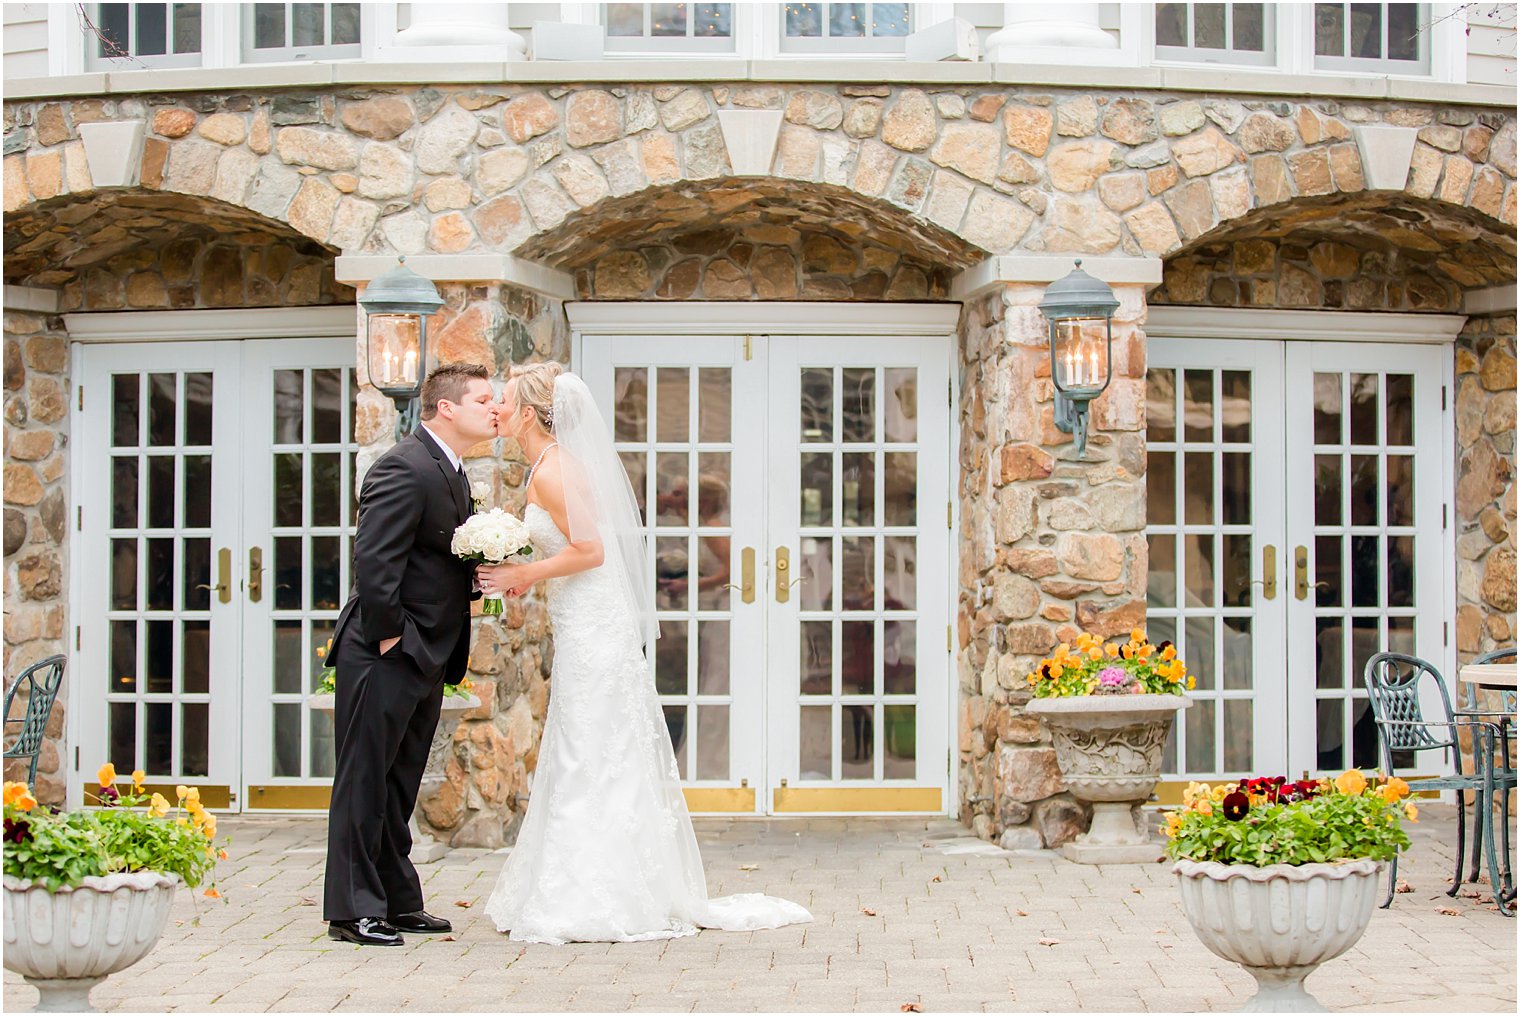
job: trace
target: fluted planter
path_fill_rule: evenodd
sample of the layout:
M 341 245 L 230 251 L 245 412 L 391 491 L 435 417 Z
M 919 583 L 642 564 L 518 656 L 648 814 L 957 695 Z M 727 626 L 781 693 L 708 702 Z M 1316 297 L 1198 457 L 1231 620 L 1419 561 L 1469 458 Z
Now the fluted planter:
M 432 741 L 419 792 L 419 801 L 433 792 L 445 781 L 448 753 L 455 730 L 465 713 L 478 708 L 482 704 L 478 696 L 472 694 L 467 697 L 445 696 L 442 700 L 440 718 Z M 417 822 L 415 809 L 410 824 L 413 843 L 409 856 L 414 863 L 428 863 L 436 861 L 448 852 L 449 847 L 421 829 Z M 332 712 L 335 708 L 335 695 L 330 693 L 313 693 L 306 698 L 311 709 Z
M 1213 954 L 1244 967 L 1258 982 L 1258 991 L 1241 1011 L 1274 1012 L 1324 1012 L 1303 982 L 1319 965 L 1344 953 L 1356 943 L 1367 928 L 1376 900 L 1381 863 L 1368 859 L 1326 864 L 1251 866 L 1182 860 L 1174 865 L 1181 892 L 1183 910 L 1199 939 Z
M 1086 864 L 1151 863 L 1159 858 L 1163 845 L 1135 824 L 1133 806 L 1147 802 L 1161 773 L 1163 749 L 1178 710 L 1190 707 L 1192 701 L 1182 695 L 1126 694 L 1032 699 L 1025 708 L 1042 719 L 1049 729 L 1061 774 L 1072 795 L 1091 804 L 1094 816 L 1088 831 L 1061 847 L 1067 859 Z
M 45 885 L 4 877 L 4 967 L 19 974 L 41 993 L 35 1012 L 95 1011 L 89 1004 L 89 991 L 109 975 L 136 964 L 154 948 L 166 925 L 179 879 L 155 871 L 84 878 L 78 887 L 49 890 Z

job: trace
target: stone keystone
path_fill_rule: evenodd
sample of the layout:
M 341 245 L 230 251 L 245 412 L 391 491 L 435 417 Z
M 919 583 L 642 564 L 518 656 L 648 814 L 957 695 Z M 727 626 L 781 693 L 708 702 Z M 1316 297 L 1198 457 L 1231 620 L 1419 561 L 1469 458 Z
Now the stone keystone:
M 1403 190 L 1408 178 L 1412 155 L 1419 132 L 1417 128 L 1364 124 L 1353 127 L 1353 132 L 1362 160 L 1366 187 L 1373 190 Z
M 780 129 L 784 115 L 781 110 L 754 109 L 719 109 L 717 116 L 733 172 L 740 176 L 761 176 L 769 174 L 775 152 Z

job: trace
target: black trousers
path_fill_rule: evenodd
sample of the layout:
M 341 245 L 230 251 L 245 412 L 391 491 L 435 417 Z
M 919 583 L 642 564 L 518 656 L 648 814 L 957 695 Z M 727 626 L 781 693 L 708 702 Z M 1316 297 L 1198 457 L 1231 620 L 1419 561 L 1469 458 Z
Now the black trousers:
M 337 665 L 335 723 L 336 768 L 329 813 L 329 836 L 324 898 L 324 921 L 354 920 L 363 917 L 393 917 L 424 909 L 421 882 L 409 858 L 412 841 L 408 825 L 441 711 L 443 675 L 428 678 L 398 644 L 382 657 L 376 647 L 347 632 Z

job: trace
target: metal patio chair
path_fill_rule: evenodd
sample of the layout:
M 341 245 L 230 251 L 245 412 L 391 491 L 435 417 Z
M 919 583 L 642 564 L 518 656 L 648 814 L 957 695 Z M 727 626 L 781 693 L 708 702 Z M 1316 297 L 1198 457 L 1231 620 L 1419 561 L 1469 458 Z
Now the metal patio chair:
M 1462 707 L 1453 711 L 1456 715 L 1494 722 L 1499 727 L 1498 746 L 1502 765 L 1496 772 L 1514 775 L 1514 763 L 1510 750 L 1510 741 L 1515 735 L 1516 691 L 1500 691 L 1500 710 L 1483 709 L 1482 688 L 1474 684 L 1462 683 Z M 1480 857 L 1483 840 L 1483 826 L 1474 810 L 1473 841 L 1469 866 L 1468 881 L 1476 882 L 1480 866 Z M 1475 666 L 1516 661 L 1516 646 L 1495 650 L 1477 657 L 1472 662 Z M 1501 823 L 1507 831 L 1510 818 L 1509 793 L 1502 793 L 1500 797 Z
M 29 666 L 11 684 L 4 694 L 4 721 L 8 735 L 13 724 L 19 727 L 15 740 L 3 753 L 4 759 L 29 759 L 27 787 L 34 790 L 37 767 L 47 723 L 62 682 L 66 660 L 65 655 L 54 655 Z M 13 702 L 24 685 L 28 690 L 24 712 L 21 716 L 12 718 L 11 713 Z
M 1477 796 L 1477 816 L 1487 832 L 1487 858 L 1494 899 L 1502 914 L 1514 916 L 1506 897 L 1510 888 L 1509 835 L 1507 824 L 1502 831 L 1504 860 L 1502 874 L 1495 850 L 1492 803 L 1493 795 L 1515 788 L 1515 772 L 1496 773 L 1492 755 L 1500 730 L 1495 723 L 1454 714 L 1445 682 L 1434 666 L 1416 657 L 1384 651 L 1369 658 L 1363 673 L 1378 730 L 1383 772 L 1393 774 L 1393 753 L 1441 749 L 1449 753 L 1455 773 L 1418 781 L 1418 790 L 1471 791 Z M 1466 821 L 1463 809 L 1458 809 L 1456 865 L 1449 896 L 1456 896 L 1462 885 Z M 1433 681 L 1443 714 L 1436 720 L 1425 719 L 1419 698 L 1422 686 Z M 1459 728 L 1469 728 L 1474 742 L 1473 771 L 1466 772 L 1460 745 Z M 1382 908 L 1390 906 L 1397 888 L 1398 855 L 1391 862 L 1387 893 Z

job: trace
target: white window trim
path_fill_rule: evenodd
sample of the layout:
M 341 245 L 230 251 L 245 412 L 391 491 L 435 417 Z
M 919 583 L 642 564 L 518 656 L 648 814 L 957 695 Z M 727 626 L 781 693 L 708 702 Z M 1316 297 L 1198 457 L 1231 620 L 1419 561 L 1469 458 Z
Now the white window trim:
M 1270 19 L 1270 24 L 1264 25 L 1264 42 L 1269 47 L 1264 60 L 1231 59 L 1231 55 L 1238 52 L 1249 54 L 1250 51 L 1222 50 L 1200 50 L 1195 47 L 1165 47 L 1173 52 L 1163 55 L 1159 53 L 1160 46 L 1155 37 L 1155 24 L 1156 4 L 1137 5 L 1147 7 L 1149 16 L 1144 21 L 1145 44 L 1144 49 L 1149 61 L 1159 66 L 1181 66 L 1214 69 L 1242 69 L 1254 71 L 1269 71 L 1277 69 L 1281 58 L 1278 48 L 1279 36 L 1276 27 L 1281 18 L 1282 4 L 1265 4 L 1264 16 Z M 1222 53 L 1218 60 L 1205 60 L 1192 56 L 1196 52 Z
M 741 40 L 748 31 L 748 21 L 754 17 L 755 5 L 732 3 L 729 41 L 733 44 L 727 49 L 683 45 L 698 38 L 705 40 L 719 37 L 663 37 L 659 39 L 648 37 L 615 37 L 607 35 L 603 24 L 604 59 L 654 59 L 667 58 L 724 59 L 739 55 Z M 577 23 L 601 24 L 601 4 L 562 4 L 561 7 L 589 8 L 590 21 Z M 614 38 L 618 40 L 620 48 L 611 48 Z M 646 46 L 637 45 L 640 41 L 650 43 Z
M 78 72 L 107 73 L 136 70 L 161 70 L 217 66 L 208 61 L 208 49 L 219 34 L 212 29 L 225 12 L 224 8 L 237 6 L 206 3 L 201 3 L 201 29 L 200 52 L 196 54 L 171 54 L 126 58 L 108 58 L 92 56 L 94 37 L 88 37 L 81 24 L 74 4 L 49 4 L 50 69 L 52 61 L 52 49 L 55 15 L 61 23 L 65 32 L 72 32 L 77 56 Z M 172 5 L 168 5 L 169 24 L 167 29 L 171 48 L 173 38 Z
M 308 56 L 297 56 L 298 47 L 291 45 L 260 50 L 254 48 L 256 5 L 241 3 L 234 5 L 238 12 L 236 24 L 239 47 L 238 62 L 249 64 L 334 62 L 363 59 L 364 15 L 365 9 L 376 5 L 360 4 L 360 43 L 336 44 L 328 43 L 318 46 L 298 48 L 303 52 L 310 51 Z M 331 31 L 330 3 L 326 12 L 327 22 L 324 28 L 324 36 Z M 288 38 L 290 26 L 287 22 L 286 30 Z

